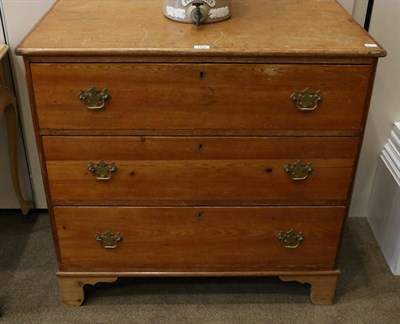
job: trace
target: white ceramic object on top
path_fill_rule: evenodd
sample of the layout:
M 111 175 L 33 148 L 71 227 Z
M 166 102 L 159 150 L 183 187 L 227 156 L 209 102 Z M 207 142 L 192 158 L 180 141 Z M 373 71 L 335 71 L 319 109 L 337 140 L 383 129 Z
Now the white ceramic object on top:
M 228 19 L 231 14 L 230 0 L 164 0 L 164 15 L 168 18 L 172 20 L 184 23 L 193 23 L 197 25 L 222 21 Z

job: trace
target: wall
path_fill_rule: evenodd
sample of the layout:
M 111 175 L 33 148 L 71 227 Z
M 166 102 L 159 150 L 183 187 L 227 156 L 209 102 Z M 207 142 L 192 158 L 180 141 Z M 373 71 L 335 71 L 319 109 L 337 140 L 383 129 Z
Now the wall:
M 32 182 L 34 193 L 35 204 L 37 208 L 47 208 L 42 180 L 33 127 L 31 120 L 30 108 L 27 90 L 25 83 L 24 68 L 22 59 L 15 56 L 14 52 L 15 48 L 21 40 L 51 6 L 56 0 L 2 0 L 3 14 L 5 19 L 6 31 L 8 35 L 9 44 L 11 49 L 11 58 L 20 107 L 21 122 L 24 136 L 26 143 L 26 152 L 29 160 Z
M 358 1 L 356 0 L 338 0 L 338 2 L 346 9 L 347 13 L 348 11 L 351 15 L 353 10 L 354 5 L 354 1 Z
M 354 0 L 354 3 L 352 13 L 353 18 L 361 25 L 364 26 L 368 4 L 369 0 Z
M 396 0 L 389 0 L 383 1 L 379 0 L 375 2 L 371 21 L 370 30 L 371 35 L 388 51 L 388 56 L 380 60 L 378 67 L 376 78 L 365 135 L 364 142 L 361 153 L 350 212 L 350 216 L 357 216 L 366 217 L 367 213 L 367 206 L 378 161 L 379 155 L 388 138 L 393 122 L 400 121 L 400 1 Z

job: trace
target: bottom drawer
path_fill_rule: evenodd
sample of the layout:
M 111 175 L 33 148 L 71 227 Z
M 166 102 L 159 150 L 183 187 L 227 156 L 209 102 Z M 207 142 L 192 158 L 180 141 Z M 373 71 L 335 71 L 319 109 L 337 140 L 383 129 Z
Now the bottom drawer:
M 284 207 L 190 208 L 74 207 L 55 207 L 54 211 L 61 256 L 61 271 L 68 271 L 190 271 L 253 271 L 285 269 L 291 270 L 296 269 L 325 270 L 334 268 L 345 211 L 345 207 Z M 299 235 L 287 233 L 292 230 Z M 115 236 L 105 234 L 111 231 Z

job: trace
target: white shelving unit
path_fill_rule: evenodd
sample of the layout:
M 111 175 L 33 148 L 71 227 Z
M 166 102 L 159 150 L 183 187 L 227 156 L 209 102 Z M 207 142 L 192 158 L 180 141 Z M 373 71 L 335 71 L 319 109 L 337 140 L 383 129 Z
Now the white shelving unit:
M 381 154 L 369 203 L 368 214 L 368 221 L 379 245 L 393 274 L 400 275 L 400 122 L 394 124 L 393 129 L 387 142 Z

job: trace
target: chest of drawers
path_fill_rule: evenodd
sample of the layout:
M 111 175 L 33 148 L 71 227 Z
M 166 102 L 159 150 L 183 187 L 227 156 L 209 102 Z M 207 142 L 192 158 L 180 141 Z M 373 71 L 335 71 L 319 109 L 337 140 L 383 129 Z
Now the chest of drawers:
M 386 55 L 384 50 L 348 16 L 335 1 L 232 1 L 232 18 L 222 23 L 197 27 L 175 23 L 162 17 L 162 4 L 157 1 L 136 1 L 60 0 L 19 46 L 16 52 L 24 56 L 33 115 L 59 266 L 58 274 L 63 302 L 68 305 L 80 305 L 83 301 L 83 285 L 111 281 L 124 276 L 278 276 L 284 281 L 299 281 L 311 284 L 311 299 L 316 304 L 332 304 L 338 272 L 337 260 L 343 224 L 347 213 L 378 57 Z

